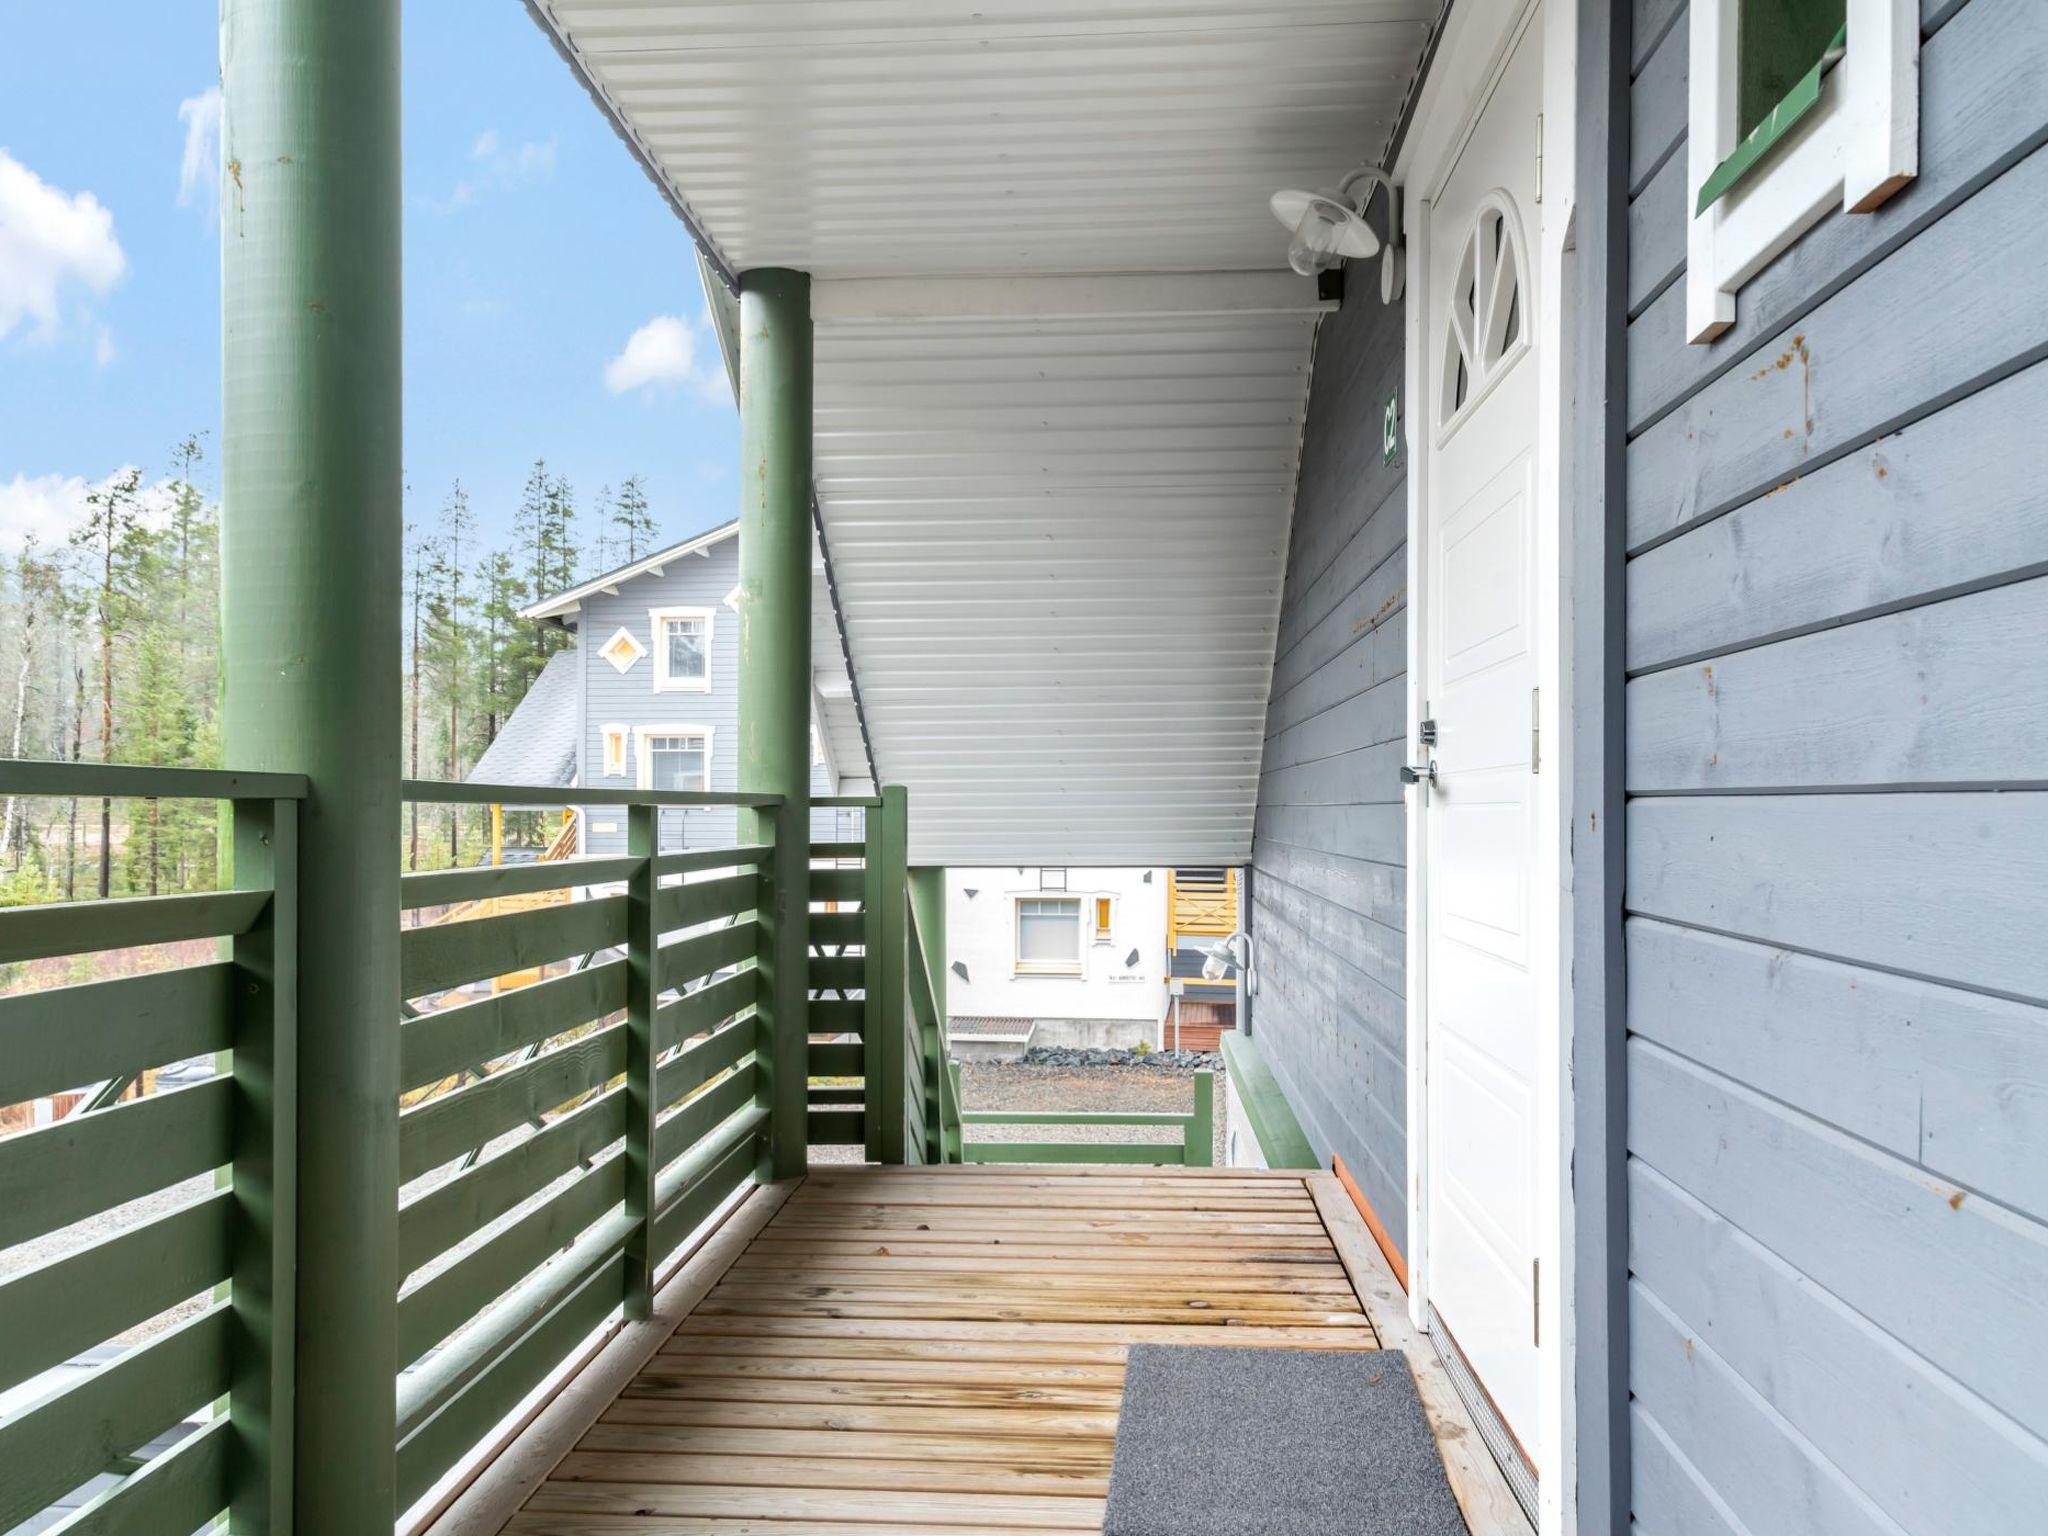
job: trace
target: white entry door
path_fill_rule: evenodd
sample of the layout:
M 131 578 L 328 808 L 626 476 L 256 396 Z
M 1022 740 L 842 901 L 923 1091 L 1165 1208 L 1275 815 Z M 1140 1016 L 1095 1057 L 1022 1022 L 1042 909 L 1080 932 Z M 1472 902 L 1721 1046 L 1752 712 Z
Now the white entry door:
M 1437 730 L 1437 781 L 1425 793 L 1428 1298 L 1521 1446 L 1535 1448 L 1539 1397 L 1535 1310 L 1538 1200 L 1538 1024 L 1531 949 L 1536 888 L 1534 499 L 1539 370 L 1533 344 L 1532 246 L 1541 49 L 1540 16 L 1527 24 L 1430 212 L 1427 299 L 1422 331 L 1428 366 L 1423 695 Z

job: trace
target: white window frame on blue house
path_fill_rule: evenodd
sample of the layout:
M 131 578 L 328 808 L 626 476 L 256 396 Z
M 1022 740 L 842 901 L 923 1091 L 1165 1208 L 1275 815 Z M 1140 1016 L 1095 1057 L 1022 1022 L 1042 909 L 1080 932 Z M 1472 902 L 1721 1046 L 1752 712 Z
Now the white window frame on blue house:
M 671 606 L 649 609 L 651 646 L 655 664 L 654 689 L 658 692 L 710 692 L 712 687 L 712 657 L 715 622 L 713 609 L 700 606 Z M 702 623 L 704 666 L 701 677 L 678 677 L 671 673 L 667 631 L 669 624 L 682 620 L 694 620 Z
M 635 728 L 636 786 L 643 789 L 653 788 L 653 761 L 654 743 L 661 738 L 702 738 L 704 759 L 703 780 L 696 790 L 708 792 L 712 787 L 715 756 L 714 729 L 708 725 L 684 723 L 639 724 Z
M 1698 0 L 1689 9 L 1689 56 L 1687 334 L 1693 344 L 1711 341 L 1734 324 L 1738 291 L 1838 203 L 1846 213 L 1869 212 L 1917 175 L 1920 14 L 1919 0 L 1846 0 L 1845 50 L 1836 66 L 1823 71 L 1817 100 L 1780 130 L 1775 112 L 1749 136 L 1769 136 L 1757 158 L 1726 191 L 1699 205 L 1710 180 L 1744 145 L 1739 116 L 1741 0 Z

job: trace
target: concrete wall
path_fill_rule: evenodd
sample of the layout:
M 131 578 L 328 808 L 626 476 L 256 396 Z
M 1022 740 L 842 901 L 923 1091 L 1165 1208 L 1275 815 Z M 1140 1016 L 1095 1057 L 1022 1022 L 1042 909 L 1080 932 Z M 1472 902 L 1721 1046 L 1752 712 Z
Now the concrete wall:
M 1684 341 L 1686 11 L 1672 0 L 1636 0 L 1627 390 L 1627 955 L 1631 1438 L 1636 1529 L 1688 1533 L 1954 1533 L 2040 1529 L 2048 1506 L 2048 730 L 2048 258 L 2048 7 L 2035 0 L 1926 0 L 1920 177 L 1873 216 L 1831 215 L 1739 293 L 1737 326 L 1709 347 Z
M 1398 1245 L 1406 1244 L 1404 921 L 1405 838 L 1401 786 L 1406 640 L 1405 449 L 1389 464 L 1381 454 L 1383 408 L 1403 379 L 1403 310 L 1378 303 L 1376 268 L 1355 270 L 1343 309 L 1324 320 L 1317 342 L 1267 721 L 1254 842 L 1251 912 L 1258 990 L 1249 1007 L 1254 1035 L 1319 1158 L 1342 1157 Z
M 1155 1026 L 1164 1005 L 1166 892 L 1164 870 L 1075 868 L 1066 871 L 1066 890 L 1042 890 L 1042 871 L 1037 868 L 949 869 L 947 879 L 948 960 L 966 967 L 965 979 L 955 970 L 949 978 L 949 1012 L 955 1016 L 992 1016 L 1060 1020 L 1121 1021 L 1143 1029 L 1142 1037 L 1157 1045 Z M 1016 964 L 1015 900 L 1038 896 L 1079 898 L 1083 910 L 1082 971 L 1078 976 L 1019 975 Z M 1093 898 L 1103 894 L 1114 899 L 1112 941 L 1095 943 L 1090 930 Z M 1094 1043 L 1078 1039 L 1054 1041 L 1050 1033 L 1036 1043 Z M 1134 1040 L 1118 1038 L 1113 1043 L 1128 1045 Z

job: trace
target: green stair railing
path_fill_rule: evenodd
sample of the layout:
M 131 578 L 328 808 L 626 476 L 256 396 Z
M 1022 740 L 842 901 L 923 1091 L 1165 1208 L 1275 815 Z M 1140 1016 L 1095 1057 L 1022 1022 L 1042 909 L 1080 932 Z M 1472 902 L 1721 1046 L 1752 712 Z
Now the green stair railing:
M 970 1111 L 958 1116 L 965 1126 L 1136 1128 L 1178 1130 L 1179 1139 L 1118 1142 L 1076 1141 L 966 1141 L 961 1160 L 972 1162 L 1036 1163 L 1109 1163 L 1209 1167 L 1214 1163 L 1214 1074 L 1203 1069 L 1193 1074 L 1193 1109 L 1188 1113 L 1128 1112 L 1074 1112 Z

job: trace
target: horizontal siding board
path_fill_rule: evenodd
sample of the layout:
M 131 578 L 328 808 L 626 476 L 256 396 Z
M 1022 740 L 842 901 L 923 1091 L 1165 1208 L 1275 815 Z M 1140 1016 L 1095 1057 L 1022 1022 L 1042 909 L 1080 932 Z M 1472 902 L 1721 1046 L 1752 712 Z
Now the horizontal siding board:
M 2048 1509 L 2048 1448 L 1643 1163 L 1631 1168 L 1632 1261 L 1636 1279 L 1696 1338 L 1903 1529 L 1935 1536 L 2023 1529 Z
M 1631 1031 L 1689 1060 L 1803 1110 L 1824 1122 L 2037 1219 L 2048 1217 L 2048 1009 L 1637 918 L 1627 924 L 1628 1000 Z
M 1735 325 L 1709 346 L 1686 343 L 1683 285 L 1668 290 L 1630 327 L 1628 341 L 1628 419 L 1633 432 L 1707 383 L 1757 357 L 1774 358 L 1801 315 L 1915 237 L 1998 174 L 2048 140 L 2038 86 L 2048 71 L 2048 11 L 2035 0 L 1973 0 L 1923 48 L 1920 176 L 1881 207 L 1866 215 L 1830 215 L 1740 290 Z M 1907 306 L 1941 315 L 1949 305 L 1924 305 L 1925 296 L 1993 287 L 1968 258 L 1913 292 Z M 1839 375 L 1839 356 L 1821 353 L 1822 366 Z M 1877 330 L 1889 335 L 1884 307 L 1875 305 Z M 1631 505 L 1631 524 L 1644 511 Z M 1682 45 L 1685 28 L 1672 33 Z
M 1405 863 L 1405 809 L 1393 787 L 1375 789 L 1388 795 L 1387 801 L 1346 806 L 1313 806 L 1261 805 L 1255 817 L 1255 838 L 1260 841 L 1269 840 L 1294 847 L 1396 865 Z
M 2048 792 L 1686 797 L 1638 800 L 1630 810 L 1628 860 L 1629 904 L 1634 912 L 1899 972 L 2035 1001 L 2048 998 L 2048 859 Z
M 1400 865 L 1361 860 L 1277 843 L 1261 850 L 1258 878 L 1275 880 L 1350 909 L 1382 926 L 1405 931 L 1405 872 Z
M 2042 577 L 1637 678 L 1626 689 L 1627 778 L 1636 793 L 1699 790 L 2043 783 L 2048 776 L 2048 580 Z
M 1686 242 L 1689 219 L 1686 194 L 1687 156 L 1674 153 L 1632 201 L 1629 210 L 1628 315 L 1633 320 L 1684 274 L 1687 258 Z
M 1710 1488 L 1664 1429 L 1636 1400 L 1629 1407 L 1630 1496 L 1636 1520 L 1630 1529 L 1665 1536 L 1750 1536 L 1726 1505 Z
M 1642 69 L 1670 28 L 1681 24 L 1687 12 L 1684 0 L 1633 0 L 1631 11 L 1631 74 Z
M 1785 329 L 1752 365 L 1723 375 L 1637 438 L 1628 449 L 1628 539 L 1633 549 L 1764 493 L 1826 459 L 1857 448 L 2048 353 L 2048 262 L 2042 261 L 2038 211 L 2048 199 L 2048 154 L 2035 153 L 1894 254 L 1880 266 Z M 1945 295 L 1942 304 L 1924 302 L 1933 291 Z
M 1398 675 L 1386 679 L 1273 735 L 1267 741 L 1261 771 L 1269 777 L 1274 771 L 1334 757 L 1357 748 L 1405 740 L 1405 678 Z
M 1705 1485 L 1725 1503 L 1745 1532 L 1811 1536 L 1899 1536 L 1903 1534 L 1701 1340 L 1691 1334 L 1643 1285 L 1630 1286 L 1628 1327 L 1630 1375 L 1636 1401 L 1666 1432 Z
M 1926 1175 L 1916 1166 L 1824 1127 L 1810 1118 L 1637 1039 L 1629 1047 L 1628 1145 L 1657 1173 L 1868 1319 L 2038 1437 L 2048 1429 L 2048 1330 L 2041 1327 L 2042 1297 L 2048 1296 L 2048 1233 L 2040 1224 Z
M 2021 575 L 2048 573 L 2048 489 L 2035 455 L 2013 449 L 2048 418 L 2048 364 L 2036 364 L 1784 487 L 1640 555 L 1628 567 L 1628 663 L 1641 670 L 1822 626 Z
M 1274 737 L 1358 694 L 1406 673 L 1406 608 L 1397 606 L 1378 621 L 1357 633 L 1323 665 L 1283 692 L 1275 692 L 1268 703 L 1267 730 Z M 1389 558 L 1405 559 L 1405 548 Z
M 1628 188 L 1631 198 L 1638 195 L 1668 158 L 1677 157 L 1686 136 L 1688 101 L 1688 29 L 1681 25 L 1670 28 L 1643 64 L 1631 88 L 1630 138 Z
M 1280 767 L 1262 775 L 1261 792 L 1273 805 L 1297 808 L 1343 807 L 1354 803 L 1364 786 L 1398 783 L 1399 768 L 1406 759 L 1404 739 L 1391 739 L 1288 767 Z

